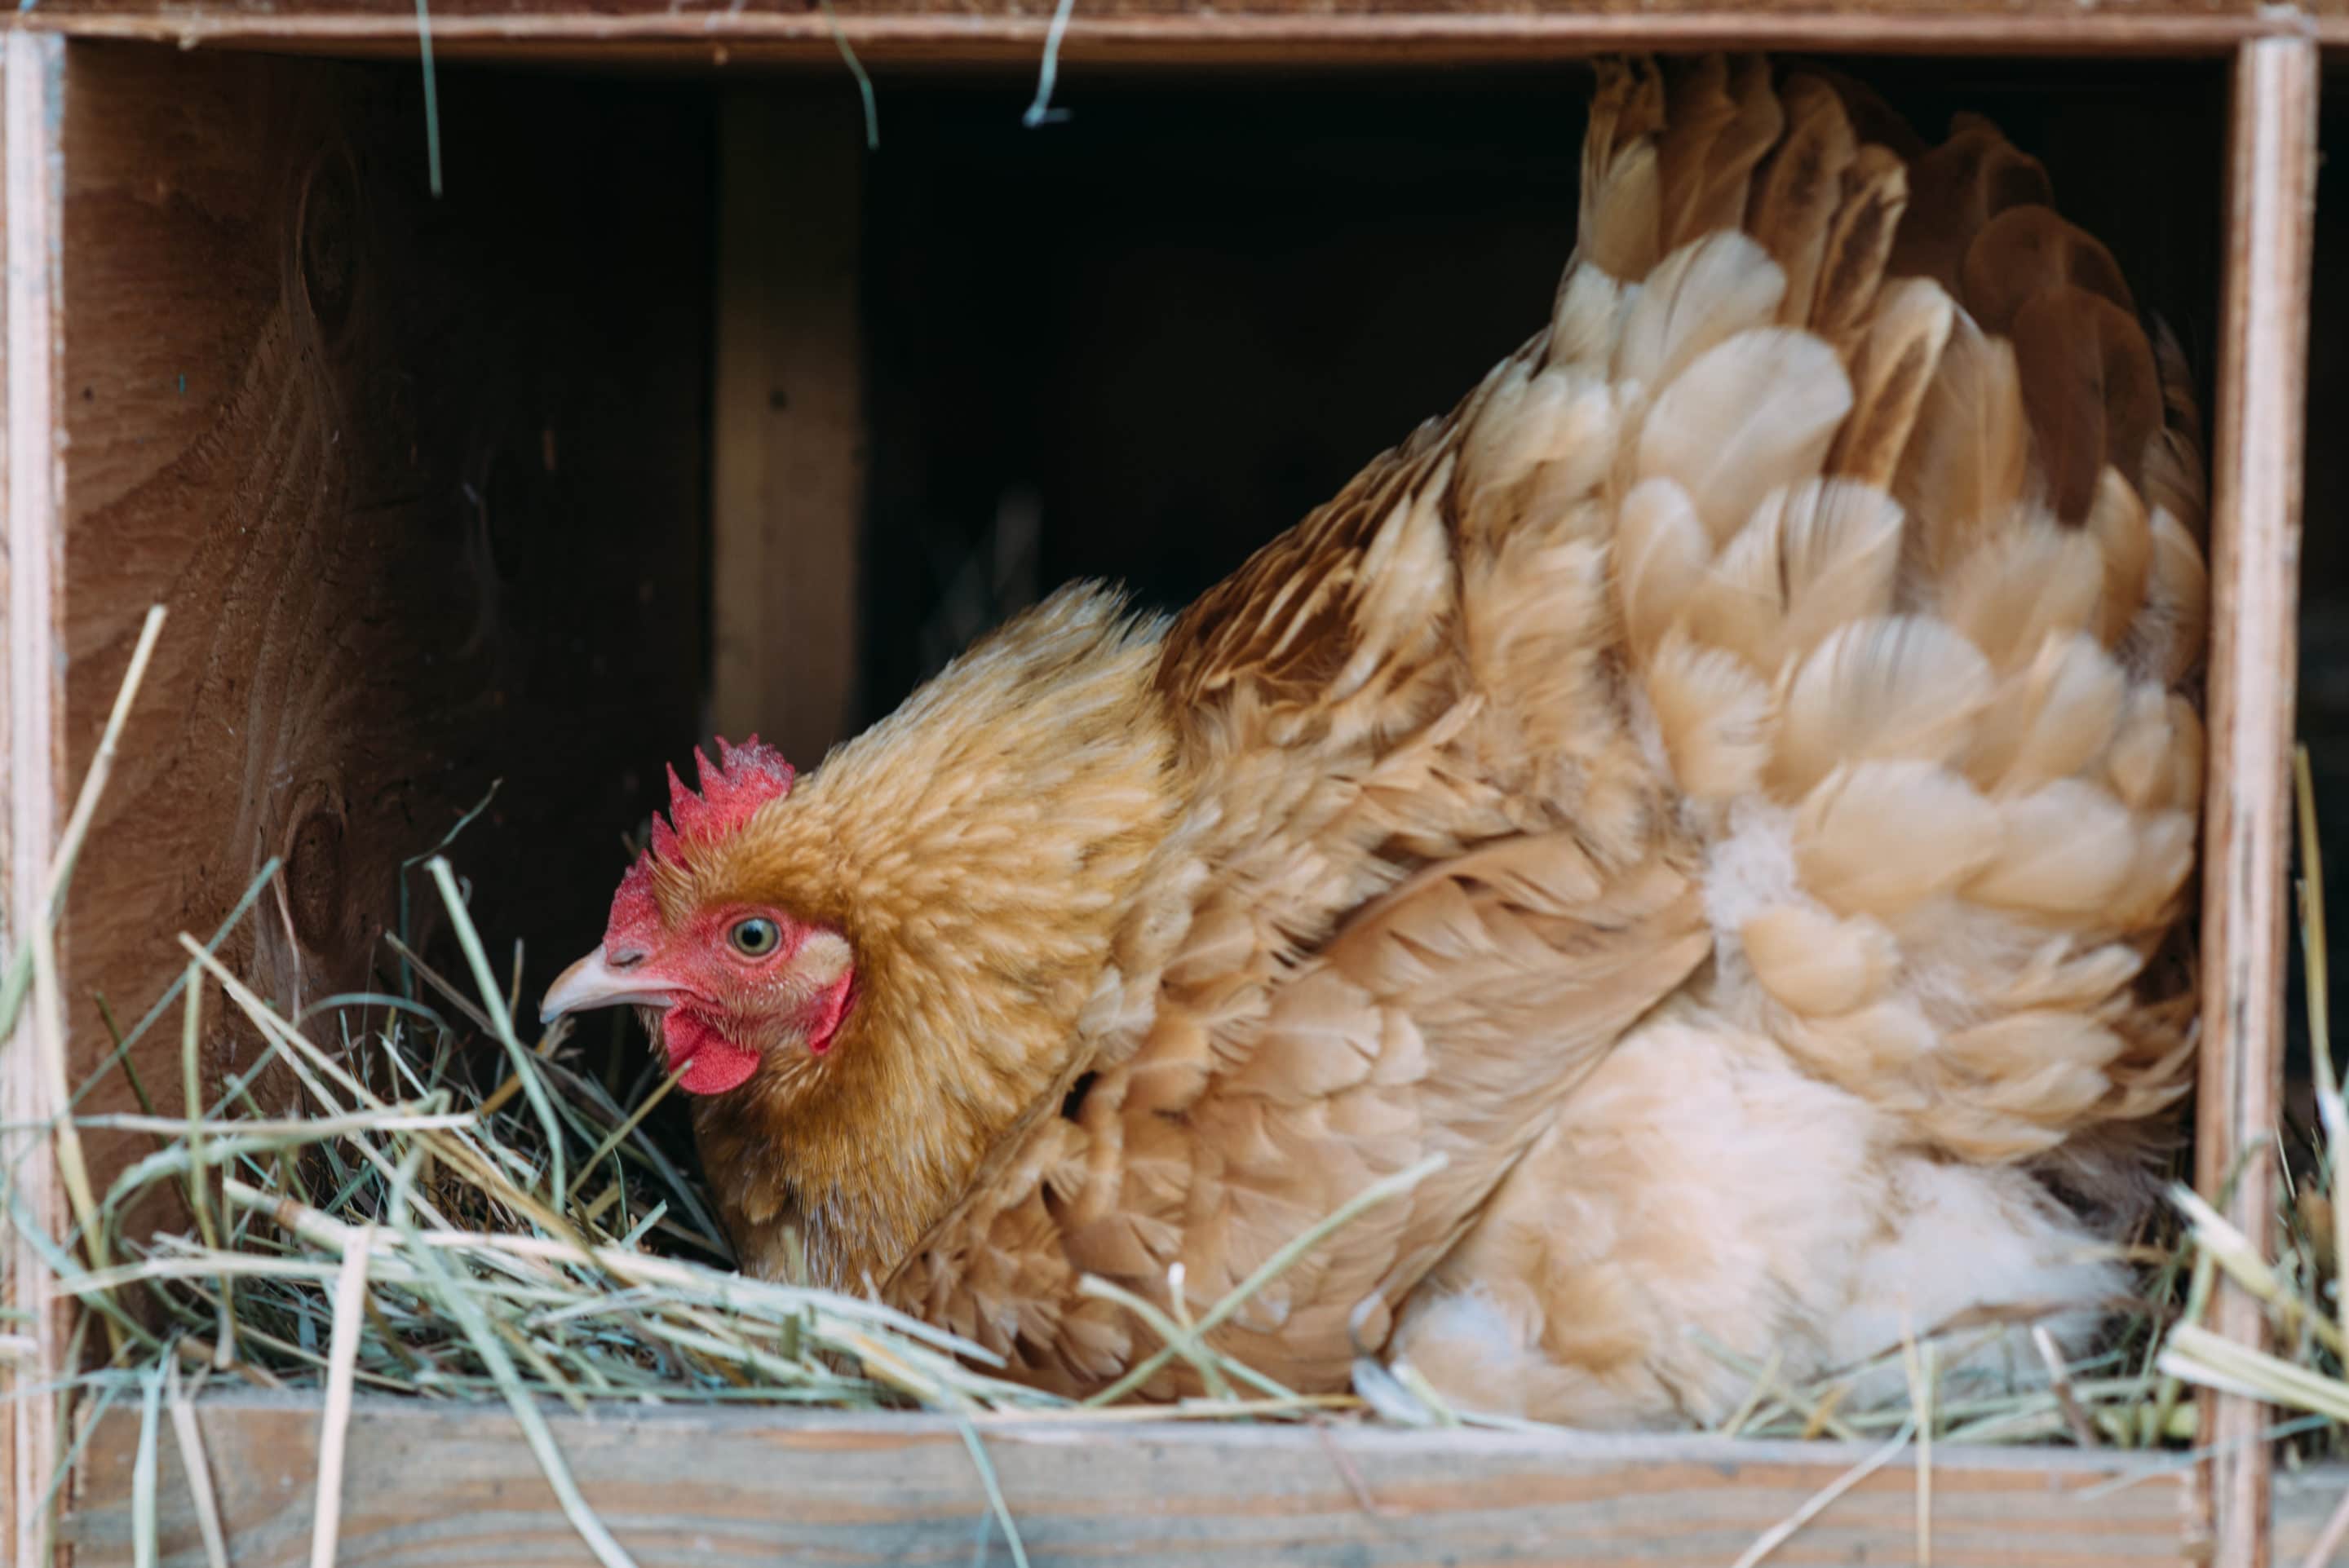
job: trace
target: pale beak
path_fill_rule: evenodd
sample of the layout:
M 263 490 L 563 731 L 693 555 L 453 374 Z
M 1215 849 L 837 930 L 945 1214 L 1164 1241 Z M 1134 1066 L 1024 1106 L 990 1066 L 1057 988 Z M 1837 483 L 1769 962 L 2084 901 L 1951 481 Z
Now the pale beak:
M 660 985 L 637 965 L 617 969 L 608 962 L 602 945 L 567 968 L 548 990 L 542 1004 L 541 1021 L 547 1024 L 566 1014 L 620 1006 L 667 1007 L 676 1000 L 675 990 Z

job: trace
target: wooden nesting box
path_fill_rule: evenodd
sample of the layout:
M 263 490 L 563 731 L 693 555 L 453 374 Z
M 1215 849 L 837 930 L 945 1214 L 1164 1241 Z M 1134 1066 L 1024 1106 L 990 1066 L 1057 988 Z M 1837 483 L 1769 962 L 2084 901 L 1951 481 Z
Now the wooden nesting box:
M 55 858 L 148 605 L 172 616 L 73 880 L 50 1004 L 28 1010 L 5 1060 L 5 1121 L 38 1123 L 63 1095 L 35 1045 L 61 1045 L 77 1083 L 107 1052 L 100 997 L 126 1027 L 164 995 L 182 960 L 159 937 L 218 931 L 269 858 L 282 861 L 233 963 L 308 999 L 364 986 L 379 931 L 402 922 L 404 865 L 487 798 L 481 924 L 554 955 L 595 927 L 620 861 L 592 848 L 652 803 L 656 768 L 695 731 L 756 725 L 802 756 L 892 702 L 948 644 L 1043 583 L 1102 572 L 1173 600 L 1195 591 L 1474 378 L 1535 318 L 1570 243 L 1577 56 L 1623 46 L 1853 51 L 1904 109 L 1996 111 L 2175 320 L 2213 378 L 2215 500 L 2200 1172 L 2248 1232 L 2264 1235 L 2282 1049 L 2288 812 L 2319 83 L 2326 47 L 2349 45 L 2349 7 L 2309 13 L 2240 0 L 1769 0 L 1769 4 L 1230 0 L 1193 7 L 1081 0 L 1060 28 L 1046 7 L 844 0 L 831 7 L 471 0 L 422 12 L 388 0 L 38 0 L 5 32 L 5 877 L 10 951 L 43 916 Z M 1728 1563 L 1855 1462 L 1833 1445 L 1135 1426 L 1113 1437 L 1025 1422 L 989 1433 L 1003 1488 L 1036 1561 Z M 954 1425 L 924 1418 L 657 1412 L 551 1419 L 585 1491 L 642 1563 L 967 1557 L 988 1505 Z M 2349 1476 L 2271 1478 L 2256 1402 L 2216 1398 L 2207 1460 L 1943 1449 L 1930 1461 L 1931 1561 L 1950 1564 L 2299 1562 Z M 415 1403 L 367 1408 L 351 1439 L 341 1532 L 344 1561 L 586 1562 L 522 1438 L 501 1410 Z M 319 1420 L 315 1404 L 259 1397 L 208 1401 L 199 1414 L 237 1563 L 304 1557 Z M 42 1560 L 42 1495 L 60 1453 L 61 1320 L 36 1253 L 18 1238 L 7 1254 L 25 1355 L 0 1426 L 12 1561 Z M 1907 1455 L 1861 1480 L 1772 1561 L 1896 1563 L 1919 1548 L 1920 1472 Z M 129 1563 L 136 1418 L 109 1418 L 89 1437 L 60 1545 L 79 1564 Z M 1100 138 L 1065 147 L 1015 123 L 1048 39 Z M 203 1561 L 186 1486 L 167 1448 L 158 1501 L 171 1562 Z M 868 160 L 835 48 L 880 67 L 883 158 Z M 2265 1334 L 2257 1304 L 2225 1286 L 2216 1324 L 2246 1344 Z M 57 1220 L 55 1175 L 25 1161 L 20 1195 Z M 128 1140 L 89 1146 L 102 1171 L 130 1157 Z M 438 77 L 412 66 L 427 20 Z

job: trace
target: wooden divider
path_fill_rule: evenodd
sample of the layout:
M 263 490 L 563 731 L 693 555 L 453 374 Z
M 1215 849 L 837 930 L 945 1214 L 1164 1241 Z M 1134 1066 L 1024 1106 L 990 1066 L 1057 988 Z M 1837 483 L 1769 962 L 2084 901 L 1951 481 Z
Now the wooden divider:
M 34 923 L 62 802 L 147 603 L 184 609 L 136 743 L 151 760 L 123 778 L 69 934 L 73 985 L 29 1009 L 0 1071 L 0 1119 L 24 1126 L 54 1111 L 42 1031 L 92 1067 L 88 991 L 142 1007 L 176 965 L 139 957 L 158 910 L 201 930 L 270 853 L 289 857 L 281 944 L 240 958 L 293 985 L 363 963 L 393 902 L 392 859 L 424 847 L 486 783 L 482 736 L 532 723 L 538 764 L 504 796 L 517 820 L 618 820 L 652 781 L 629 778 L 691 704 L 703 642 L 698 535 L 646 552 L 647 526 L 698 515 L 699 408 L 710 366 L 667 352 L 698 331 L 714 269 L 692 235 L 708 205 L 661 171 L 702 146 L 690 111 L 613 123 L 569 150 L 590 179 L 633 178 L 646 232 L 548 227 L 553 204 L 472 197 L 499 243 L 475 247 L 421 191 L 416 116 L 380 80 L 327 62 L 209 58 L 60 40 L 132 36 L 354 53 L 413 52 L 414 11 L 387 4 L 202 12 L 94 0 L 51 0 L 11 26 L 5 43 L 5 677 L 7 909 L 12 934 Z M 2287 936 L 2288 773 L 2319 45 L 2349 12 L 2278 13 L 2239 0 L 1972 5 L 1422 12 L 1213 7 L 1183 15 L 1104 0 L 1069 34 L 1072 58 L 1274 63 L 1503 58 L 1639 43 L 2235 56 L 2225 331 L 2217 419 L 2200 1180 L 2254 1236 L 2268 1227 Z M 1861 1455 L 1819 1445 L 1106 1425 L 989 1429 L 988 1442 L 1034 1559 L 1405 1563 L 1475 1557 L 1722 1564 L 1849 1471 Z M 967 1556 L 988 1521 L 957 1428 L 932 1420 L 615 1411 L 556 1423 L 587 1491 L 645 1563 Z M 2254 1400 L 2210 1400 L 2201 1488 L 2174 1459 L 1978 1450 L 1934 1458 L 1934 1563 L 2268 1566 L 2275 1542 L 2305 1542 L 2340 1476 L 2275 1490 Z M 581 1550 L 502 1413 L 415 1403 L 369 1405 L 353 1434 L 343 1561 L 406 1561 L 460 1540 L 484 1562 L 573 1562 Z M 436 5 L 436 36 L 461 50 L 545 59 L 833 50 L 819 14 Z M 211 1401 L 200 1418 L 241 1563 L 304 1559 L 316 1404 Z M 38 1509 L 56 1458 L 60 1333 L 37 1259 L 20 1240 L 7 1251 L 30 1347 L 4 1423 L 9 1552 L 20 1568 L 46 1561 Z M 782 469 L 719 468 L 720 562 L 782 504 L 824 508 L 835 545 L 857 504 L 854 461 L 825 459 L 822 496 L 778 498 L 799 440 L 838 441 L 853 416 L 839 343 L 807 438 L 750 421 L 734 452 Z M 896 59 L 1002 62 L 1041 44 L 1044 13 L 843 4 L 843 36 Z M 1817 1516 L 1785 1561 L 1889 1561 L 1916 1537 L 1917 1477 L 1903 1456 Z M 136 1417 L 116 1414 L 95 1435 L 71 1531 L 78 1564 L 127 1562 Z M 720 705 L 758 720 L 774 708 L 740 665 L 781 598 L 721 593 L 716 614 L 752 641 L 719 653 Z M 773 407 L 775 344 L 741 342 L 716 375 L 719 421 Z M 233 828 L 225 861 L 167 886 L 152 856 L 173 814 Z M 555 919 L 605 868 L 519 866 L 516 896 Z M 249 527 L 307 574 L 274 585 L 306 612 L 244 601 Z M 537 665 L 564 616 L 586 614 L 642 660 L 597 667 L 592 644 Z M 570 264 L 595 244 L 616 246 L 636 283 L 601 313 Z M 370 637 L 388 624 L 455 652 L 421 682 Z M 162 1487 L 168 1562 L 201 1561 L 176 1461 Z M 719 283 L 721 316 L 749 321 L 806 304 Z M 2258 1304 L 2228 1287 L 2214 1325 L 2245 1344 L 2265 1334 Z M 47 1164 L 28 1161 L 19 1195 L 55 1231 L 64 1216 Z M 549 130 L 546 82 L 479 122 Z M 819 310 L 841 306 L 839 258 L 805 257 Z M 545 576 L 515 578 L 512 551 L 543 528 Z M 838 693 L 783 720 L 812 738 L 834 720 Z M 166 389 L 168 352 L 223 382 Z M 594 809 L 548 782 L 591 769 Z M 278 724 L 272 751 L 238 728 Z
M 2274 1130 L 2281 1111 L 2286 945 L 2289 941 L 2290 766 L 2296 673 L 2300 511 L 2316 150 L 2317 47 L 2308 40 L 2268 39 L 2245 46 L 2235 63 L 2228 232 L 2214 478 L 2211 649 L 2208 691 L 2210 758 L 2205 815 L 2201 1079 L 2197 1145 L 2199 1185 L 2263 1247 L 2271 1229 L 2276 1176 Z M 2206 1443 L 2216 1450 L 2208 1479 L 2215 1568 L 2265 1568 L 2270 1560 L 2268 1412 L 2256 1400 L 2225 1394 L 2204 1398 Z M 2240 1343 L 2264 1346 L 2268 1331 L 2262 1304 L 2232 1284 L 2223 1284 L 2213 1305 L 2211 1327 Z

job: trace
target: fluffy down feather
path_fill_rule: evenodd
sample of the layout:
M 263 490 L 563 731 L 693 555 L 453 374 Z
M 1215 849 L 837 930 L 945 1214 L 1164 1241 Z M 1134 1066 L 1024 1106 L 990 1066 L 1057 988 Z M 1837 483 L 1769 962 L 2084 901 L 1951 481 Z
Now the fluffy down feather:
M 1154 1341 L 1084 1276 L 1201 1309 L 1362 1185 L 1440 1151 L 1443 1171 L 1336 1235 L 1217 1331 L 1227 1347 L 1295 1388 L 1343 1387 L 1359 1333 L 1466 1407 L 1605 1425 L 1718 1418 L 1745 1391 L 1704 1337 L 1806 1378 L 1963 1321 L 2043 1318 L 2077 1342 L 2121 1278 L 2060 1190 L 2110 1225 L 2144 1183 L 2129 1156 L 2188 1081 L 2187 977 L 2176 954 L 2199 789 L 2202 491 L 2192 412 L 2174 350 L 2148 340 L 2112 257 L 2058 215 L 2039 167 L 1973 119 L 1932 150 L 1842 83 L 1720 59 L 1604 65 L 1585 146 L 1581 241 L 1547 325 L 1475 388 L 1169 624 L 1132 623 L 1108 593 L 1072 587 L 978 647 L 696 869 L 654 882 L 669 932 L 729 899 L 763 901 L 841 934 L 855 955 L 856 1001 L 820 1057 L 785 1039 L 749 1085 L 697 1105 L 704 1154 L 751 1266 L 775 1272 L 798 1233 L 817 1278 L 862 1286 L 999 1352 L 1015 1376 L 1075 1392 L 1117 1378 Z

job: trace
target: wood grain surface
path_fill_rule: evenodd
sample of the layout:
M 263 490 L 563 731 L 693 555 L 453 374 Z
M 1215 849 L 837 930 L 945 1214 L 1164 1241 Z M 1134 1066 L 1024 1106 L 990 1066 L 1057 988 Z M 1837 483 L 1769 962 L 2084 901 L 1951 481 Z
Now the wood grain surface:
M 1713 47 L 2026 56 L 2223 56 L 2250 37 L 2316 36 L 2349 43 L 2349 0 L 2313 0 L 2305 6 L 2270 6 L 2254 0 L 1516 0 L 1505 6 L 1476 0 L 1077 0 L 1059 44 L 1064 60 L 1160 66 L 1216 64 L 1283 67 L 1494 62 L 1627 47 Z M 1035 67 L 1056 10 L 1050 0 L 840 0 L 827 11 L 785 0 L 446 0 L 430 6 L 432 46 L 440 56 L 591 61 L 656 60 L 712 64 L 777 62 L 835 67 L 841 40 L 871 62 Z M 8 24 L 75 36 L 416 57 L 417 10 L 400 0 L 236 0 L 227 5 L 167 0 L 43 0 Z
M 67 50 L 61 93 L 58 578 L 52 587 L 62 775 L 78 779 L 150 603 L 171 614 L 71 892 L 63 945 L 74 1082 L 111 1048 L 100 1001 L 129 1028 L 185 965 L 172 934 L 212 934 L 272 855 L 285 869 L 226 951 L 228 963 L 289 1013 L 332 995 L 398 985 L 378 934 L 399 922 L 400 861 L 429 850 L 499 781 L 495 801 L 455 851 L 501 971 L 520 936 L 539 982 L 595 938 L 623 861 L 619 838 L 652 799 L 660 761 L 690 744 L 702 655 L 702 412 L 707 383 L 707 103 L 668 89 L 535 82 L 444 85 L 440 116 L 451 154 L 443 197 L 430 192 L 412 72 L 83 45 Z M 132 1059 L 157 1100 L 179 1108 L 178 1027 L 150 1034 Z M 214 995 L 207 1002 L 205 1082 L 213 1088 L 250 1047 Z M 100 1181 L 144 1142 L 120 1135 L 91 1140 Z M 136 1109 L 127 1078 L 102 1079 L 85 1109 Z M 436 907 L 429 878 L 410 882 L 419 932 Z
M 18 34 L 6 37 L 0 67 L 0 220 L 5 227 L 5 441 L 0 441 L 0 714 L 5 714 L 5 767 L 0 767 L 0 879 L 6 888 L 5 919 L 12 952 L 35 922 L 46 918 L 44 887 L 53 837 L 67 809 L 58 738 L 63 687 L 56 655 L 59 615 L 60 541 L 53 522 L 61 453 L 56 436 L 58 294 L 57 100 L 66 50 L 57 41 Z M 13 1227 L 0 1223 L 7 1305 L 21 1315 L 9 1327 L 28 1338 L 30 1354 L 6 1366 L 0 1439 L 6 1469 L 0 1472 L 0 1538 L 12 1563 L 37 1563 L 44 1553 L 45 1520 L 39 1507 L 57 1461 L 59 1399 L 47 1386 L 65 1344 L 65 1318 L 39 1255 Z M 0 1120 L 18 1129 L 37 1125 L 48 1097 L 37 1046 L 57 1026 L 57 1009 L 26 1006 L 0 1054 Z M 56 1170 L 36 1135 L 20 1130 L 0 1140 L 24 1211 L 57 1226 L 64 1204 Z
M 2273 1131 L 2282 1106 L 2286 949 L 2290 939 L 2290 752 L 2292 739 L 2308 320 L 2317 145 L 2318 51 L 2306 41 L 2271 40 L 2245 46 L 2235 71 L 2226 267 L 2213 479 L 2212 636 L 2208 692 L 2210 757 L 2204 829 L 2201 1073 L 2196 1143 L 2199 1182 L 2260 1245 L 2271 1233 L 2275 1176 Z M 2216 1568 L 2267 1568 L 2269 1449 L 2260 1434 L 2272 1418 L 2255 1399 L 2213 1395 L 2203 1402 L 2215 1456 L 2208 1475 Z M 2210 1326 L 2241 1343 L 2265 1344 L 2265 1307 L 2230 1283 L 2214 1300 Z
M 1523 1562 L 1723 1567 L 1868 1455 L 1839 1445 L 1330 1429 L 1022 1422 L 978 1429 L 1031 1562 L 1374 1567 Z M 955 1423 L 934 1417 L 616 1410 L 549 1417 L 584 1493 L 642 1566 L 1009 1562 L 971 1457 Z M 362 1400 L 351 1426 L 338 1561 L 347 1568 L 389 1563 L 569 1564 L 590 1563 L 505 1413 L 494 1408 Z M 1931 1561 L 1940 1568 L 2147 1568 L 2186 1561 L 2187 1471 L 2178 1461 L 2040 1450 L 1937 1450 L 1932 1458 Z M 317 1407 L 242 1396 L 204 1402 L 200 1421 L 234 1563 L 241 1568 L 308 1561 Z M 1768 1560 L 1773 1564 L 1909 1564 L 1918 1549 L 1916 1473 L 1906 1453 L 1827 1508 Z M 78 1568 L 132 1563 L 129 1470 L 140 1425 L 135 1413 L 109 1416 L 94 1439 L 71 1535 Z M 160 1565 L 191 1568 L 202 1558 L 185 1483 L 168 1434 L 160 1489 Z M 2291 1490 L 2287 1540 L 2306 1541 L 2338 1491 L 2329 1475 Z
M 755 731 L 804 769 L 851 733 L 858 683 L 860 540 L 865 519 L 864 343 L 860 325 L 864 123 L 832 96 L 732 88 L 719 102 L 719 197 L 711 560 L 713 725 L 735 739 Z

